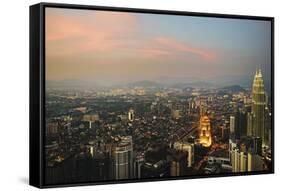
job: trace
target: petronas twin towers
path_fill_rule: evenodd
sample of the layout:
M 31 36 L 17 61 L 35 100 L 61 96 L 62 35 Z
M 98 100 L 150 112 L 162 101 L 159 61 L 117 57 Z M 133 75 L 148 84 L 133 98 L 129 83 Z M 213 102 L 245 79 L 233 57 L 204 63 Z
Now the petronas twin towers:
M 270 143 L 269 136 L 270 125 L 269 116 L 270 115 L 267 104 L 267 96 L 265 90 L 264 83 L 261 71 L 261 69 L 257 70 L 256 71 L 253 82 L 252 89 L 252 102 L 251 111 L 248 115 L 247 135 L 250 136 L 254 136 L 261 137 L 263 145 L 269 146 Z

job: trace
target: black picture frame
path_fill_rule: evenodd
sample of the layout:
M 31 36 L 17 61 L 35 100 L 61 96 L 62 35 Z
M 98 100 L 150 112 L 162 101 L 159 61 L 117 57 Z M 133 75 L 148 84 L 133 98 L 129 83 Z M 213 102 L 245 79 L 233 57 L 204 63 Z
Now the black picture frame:
M 29 146 L 29 184 L 39 188 L 46 188 L 72 186 L 93 185 L 124 183 L 131 183 L 153 181 L 175 180 L 182 179 L 204 178 L 219 177 L 248 175 L 269 174 L 274 173 L 274 104 L 274 17 L 267 17 L 243 15 L 220 14 L 214 13 L 200 13 L 179 11 L 144 9 L 131 8 L 82 5 L 47 3 L 41 3 L 30 6 L 30 83 L 30 113 Z M 272 106 L 272 116 L 271 121 L 272 129 L 271 133 L 272 157 L 272 167 L 271 171 L 261 171 L 237 173 L 229 173 L 211 174 L 207 176 L 203 175 L 198 175 L 161 178 L 136 179 L 112 181 L 90 182 L 48 185 L 44 183 L 44 155 L 45 121 L 45 50 L 45 9 L 50 7 L 55 8 L 90 10 L 115 11 L 121 12 L 144 13 L 191 16 L 202 17 L 212 17 L 219 18 L 240 19 L 271 21 L 271 84 Z

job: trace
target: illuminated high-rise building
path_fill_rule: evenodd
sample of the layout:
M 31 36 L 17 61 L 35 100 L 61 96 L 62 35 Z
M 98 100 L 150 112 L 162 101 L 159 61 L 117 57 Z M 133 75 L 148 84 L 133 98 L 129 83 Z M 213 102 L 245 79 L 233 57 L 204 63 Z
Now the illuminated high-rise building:
M 231 154 L 231 160 L 232 168 L 232 172 L 244 172 L 248 171 L 248 157 L 247 153 L 241 151 L 237 148 L 232 148 L 234 149 L 230 152 Z
M 173 153 L 171 162 L 170 171 L 170 175 L 173 176 L 179 176 L 183 175 L 184 171 L 186 167 L 186 160 L 184 160 L 188 157 L 186 157 L 187 153 L 183 152 L 177 152 Z
M 230 116 L 230 138 L 233 139 L 235 138 L 235 124 L 236 126 L 235 121 L 235 116 Z
M 210 147 L 212 143 L 211 131 L 211 127 L 210 120 L 208 116 L 201 116 L 200 121 L 200 125 L 199 129 L 200 127 L 199 133 L 200 131 L 199 135 L 200 143 L 205 147 Z
M 127 136 L 125 137 L 121 137 L 121 139 L 120 141 L 113 149 L 114 167 L 114 175 L 115 179 L 119 180 L 120 179 L 128 179 L 133 177 L 133 147 L 132 138 L 131 136 Z
M 262 157 L 261 156 L 256 154 L 248 153 L 247 160 L 247 170 L 248 172 L 253 171 L 260 171 L 264 170 Z
M 247 136 L 253 136 L 253 116 L 251 112 L 248 112 L 247 115 Z
M 142 172 L 141 170 L 143 165 L 145 161 L 144 156 L 136 156 L 134 164 L 134 177 L 140 179 L 141 177 Z
M 263 170 L 263 163 L 262 158 L 261 156 L 251 152 L 245 151 L 245 152 L 241 150 L 236 147 L 234 147 L 230 152 L 231 162 L 232 168 L 232 172 L 244 172 L 259 171 Z
M 174 149 L 187 153 L 186 163 L 187 167 L 192 167 L 192 166 L 194 162 L 194 145 L 193 143 L 183 142 L 175 142 L 173 146 L 174 146 Z
M 132 109 L 130 109 L 128 113 L 128 120 L 132 122 L 134 119 L 134 110 Z
M 250 137 L 251 136 L 261 137 L 263 145 L 266 143 L 266 139 L 267 132 L 269 129 L 268 124 L 267 126 L 265 122 L 266 120 L 265 114 L 266 116 L 266 95 L 263 78 L 262 76 L 261 69 L 257 70 L 254 79 L 252 89 L 252 110 L 250 114 L 248 114 L 248 120 L 247 133 Z

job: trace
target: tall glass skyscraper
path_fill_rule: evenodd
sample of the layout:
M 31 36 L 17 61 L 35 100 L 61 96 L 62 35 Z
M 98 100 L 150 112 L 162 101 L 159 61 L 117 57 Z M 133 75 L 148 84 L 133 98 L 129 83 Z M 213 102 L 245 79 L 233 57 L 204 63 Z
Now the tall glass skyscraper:
M 132 137 L 130 136 L 124 136 L 126 137 L 121 137 L 121 139 L 117 146 L 115 147 L 113 151 L 114 163 L 114 167 L 115 179 L 119 180 L 120 179 L 128 179 L 132 178 L 133 174 L 133 146 Z
M 266 133 L 268 127 L 265 126 L 265 119 L 266 111 L 265 111 L 267 103 L 266 102 L 266 95 L 263 78 L 262 76 L 261 69 L 260 69 L 256 71 L 253 82 L 252 91 L 252 111 L 249 117 L 249 115 L 248 116 L 248 121 L 249 123 L 249 118 L 252 120 L 252 123 L 248 124 L 249 132 L 248 130 L 248 135 L 250 135 L 263 138 L 262 139 L 263 145 L 265 144 L 267 138 L 264 136 L 268 133 Z

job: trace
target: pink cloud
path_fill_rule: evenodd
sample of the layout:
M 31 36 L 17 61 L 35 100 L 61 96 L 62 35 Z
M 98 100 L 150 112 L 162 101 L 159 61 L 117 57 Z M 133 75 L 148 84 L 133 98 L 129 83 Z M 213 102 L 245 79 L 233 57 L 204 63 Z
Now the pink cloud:
M 140 49 L 139 52 L 146 57 L 155 58 L 160 58 L 164 56 L 170 56 L 171 54 L 172 53 L 168 51 L 155 48 L 143 48 L 145 49 Z
M 200 59 L 202 59 L 206 61 L 213 61 L 217 59 L 217 55 L 214 53 L 210 51 L 200 48 L 194 47 L 185 43 L 181 42 L 178 40 L 174 38 L 168 37 L 156 37 L 149 40 L 144 41 L 140 46 L 140 47 L 141 48 L 137 47 L 137 52 L 141 54 L 141 56 L 146 57 L 144 58 L 163 59 L 170 59 L 177 58 L 186 59 L 190 59 L 190 54 L 197 56 Z M 183 58 L 181 53 L 187 53 Z
M 96 12 L 90 11 L 85 14 L 65 14 L 54 9 L 46 10 L 46 46 L 47 56 L 54 57 L 62 57 L 73 58 L 77 55 L 88 54 L 97 54 L 105 57 L 105 59 L 113 61 L 115 58 L 110 58 L 109 54 L 118 52 L 130 57 L 150 59 L 177 58 L 179 53 L 188 53 L 185 58 L 188 58 L 189 54 L 193 54 L 206 61 L 214 61 L 217 57 L 213 52 L 200 48 L 192 46 L 171 37 L 155 37 L 145 38 L 141 32 L 143 31 L 137 17 L 134 15 L 129 13 L 115 12 Z
M 53 12 L 53 10 L 47 10 L 46 23 L 46 36 L 47 54 L 51 56 L 67 56 L 75 54 L 75 55 L 88 52 L 111 51 L 123 44 L 122 37 L 129 34 L 134 30 L 136 30 L 136 20 L 134 16 L 130 14 L 126 13 L 114 12 L 111 13 L 107 12 L 91 12 L 83 17 L 83 15 L 65 15 L 58 12 Z M 126 26 L 123 25 L 126 23 Z
M 174 39 L 165 37 L 159 37 L 154 39 L 158 44 L 167 48 L 174 52 L 178 51 L 180 52 L 184 52 L 191 53 L 197 55 L 201 58 L 207 61 L 212 61 L 216 59 L 216 55 L 212 52 L 206 50 L 193 47 L 190 46 L 185 43 L 180 42 Z

